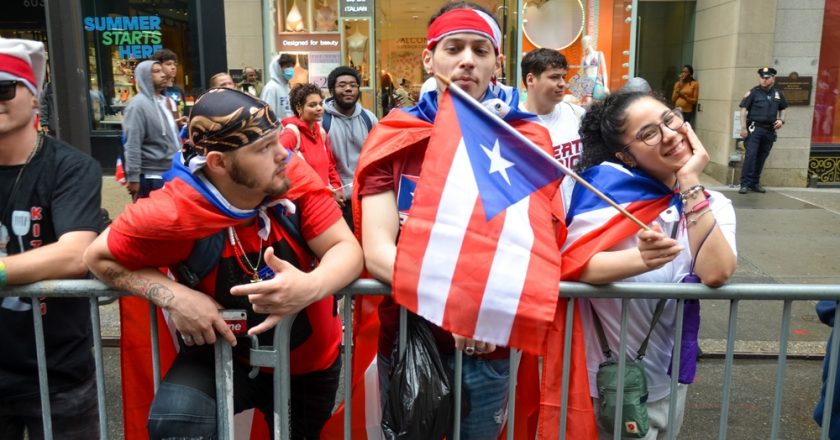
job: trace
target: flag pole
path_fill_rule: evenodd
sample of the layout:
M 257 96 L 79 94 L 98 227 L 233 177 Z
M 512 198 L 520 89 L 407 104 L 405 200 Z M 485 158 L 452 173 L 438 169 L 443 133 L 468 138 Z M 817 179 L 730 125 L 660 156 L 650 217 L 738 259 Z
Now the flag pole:
M 576 181 L 619 212 L 637 225 L 642 229 L 647 231 L 651 230 L 648 226 L 630 213 L 624 208 L 592 185 L 571 169 L 562 164 L 532 141 L 519 132 L 497 115 L 479 103 L 476 99 L 469 95 L 462 89 L 447 78 L 435 72 L 435 77 L 444 83 L 451 91 L 467 101 L 472 107 L 486 115 L 496 119 L 507 132 L 515 137 L 542 157 L 548 161 L 566 175 Z

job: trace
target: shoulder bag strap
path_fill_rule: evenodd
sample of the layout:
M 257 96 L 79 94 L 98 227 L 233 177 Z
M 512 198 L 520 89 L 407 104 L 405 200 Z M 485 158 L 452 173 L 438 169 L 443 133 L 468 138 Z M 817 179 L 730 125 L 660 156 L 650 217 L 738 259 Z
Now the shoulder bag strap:
M 649 340 L 650 336 L 658 321 L 664 309 L 666 299 L 662 298 L 658 302 L 652 318 L 650 328 L 648 332 L 637 353 L 638 353 L 637 360 L 640 360 L 644 357 Z
M 601 322 L 597 313 L 594 307 L 590 301 L 589 304 L 591 309 L 597 336 L 604 356 L 608 359 L 612 357 L 612 353 L 607 341 Z

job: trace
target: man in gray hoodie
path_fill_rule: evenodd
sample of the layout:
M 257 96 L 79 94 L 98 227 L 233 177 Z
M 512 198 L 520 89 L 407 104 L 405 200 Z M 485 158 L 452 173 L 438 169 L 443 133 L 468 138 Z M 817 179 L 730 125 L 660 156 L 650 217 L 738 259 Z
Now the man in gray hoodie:
M 329 74 L 327 84 L 332 97 L 326 100 L 324 106 L 325 113 L 321 124 L 328 133 L 332 150 L 341 180 L 346 202 L 343 211 L 349 225 L 353 229 L 352 212 L 349 195 L 353 192 L 351 186 L 362 146 L 367 138 L 369 132 L 378 120 L 372 112 L 366 109 L 359 103 L 361 79 L 359 72 L 349 66 L 339 66 Z
M 294 116 L 291 107 L 289 99 L 289 92 L 290 88 L 289 81 L 294 75 L 295 60 L 290 54 L 281 54 L 272 60 L 269 70 L 269 81 L 263 88 L 259 98 L 267 102 L 276 115 L 277 119 L 282 121 L 286 117 Z
M 163 186 L 162 174 L 170 168 L 172 156 L 180 149 L 180 143 L 175 122 L 166 102 L 167 98 L 162 93 L 168 82 L 167 76 L 160 63 L 153 61 L 143 61 L 135 68 L 135 78 L 140 92 L 129 101 L 124 112 L 123 133 L 126 178 L 129 193 L 134 200 L 148 196 L 150 192 Z

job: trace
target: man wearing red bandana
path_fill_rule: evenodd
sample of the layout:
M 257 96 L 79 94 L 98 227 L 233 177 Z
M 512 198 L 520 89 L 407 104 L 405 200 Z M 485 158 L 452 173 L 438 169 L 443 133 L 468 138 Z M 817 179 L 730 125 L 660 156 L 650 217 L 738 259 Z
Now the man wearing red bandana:
M 329 193 L 312 169 L 278 143 L 278 121 L 266 103 L 236 90 L 219 88 L 208 91 L 194 104 L 189 124 L 189 138 L 184 151 L 173 159 L 173 168 L 163 189 L 129 207 L 87 250 L 85 260 L 100 280 L 158 305 L 179 334 L 179 349 L 147 413 L 150 438 L 216 438 L 215 396 L 212 345 L 219 336 L 234 346 L 234 412 L 257 407 L 273 424 L 272 377 L 268 371 L 249 379 L 247 334 L 236 338 L 218 312 L 220 308 L 246 310 L 249 335 L 258 335 L 262 345 L 271 345 L 270 329 L 283 317 L 298 312 L 291 335 L 291 409 L 293 438 L 317 438 L 333 407 L 340 369 L 339 347 L 341 327 L 332 295 L 357 277 L 362 269 L 362 252 Z M 221 233 L 224 238 L 220 254 L 207 275 L 195 280 L 192 288 L 174 281 L 153 268 L 165 267 L 188 283 L 181 269 L 199 239 Z M 300 217 L 296 232 L 282 216 Z
M 420 174 L 438 108 L 438 98 L 445 90 L 444 82 L 437 80 L 437 90 L 423 95 L 415 107 L 393 111 L 373 130 L 364 147 L 355 178 L 353 200 L 356 230 L 360 230 L 367 269 L 373 277 L 388 284 L 392 283 L 399 234 L 413 201 L 413 191 Z M 428 74 L 445 76 L 474 98 L 509 122 L 535 116 L 518 111 L 518 97 L 515 90 L 491 87 L 491 80 L 502 62 L 500 29 L 492 15 L 479 6 L 465 2 L 445 4 L 430 20 L 427 37 L 427 46 L 422 55 L 423 64 Z M 460 438 L 471 439 L 497 438 L 508 416 L 506 410 L 509 373 L 509 351 L 505 348 L 450 333 L 428 322 L 444 362 L 452 366 L 456 349 L 463 351 L 463 389 L 469 410 L 462 412 Z M 398 306 L 389 296 L 379 304 L 378 317 L 381 326 L 376 357 L 381 399 L 383 403 L 390 387 L 389 370 L 396 360 L 392 358 L 398 324 Z M 362 313 L 370 308 L 356 304 L 356 310 Z M 354 374 L 361 368 L 357 362 Z

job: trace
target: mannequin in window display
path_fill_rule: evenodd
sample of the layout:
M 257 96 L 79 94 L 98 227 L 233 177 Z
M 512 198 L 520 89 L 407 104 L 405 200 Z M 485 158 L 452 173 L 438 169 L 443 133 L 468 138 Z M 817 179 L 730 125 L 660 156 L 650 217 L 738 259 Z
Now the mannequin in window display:
M 318 2 L 318 6 L 315 13 L 315 30 L 321 32 L 333 32 L 338 30 L 337 23 L 337 11 L 329 4 L 327 0 L 322 0 Z
M 610 92 L 608 86 L 609 82 L 606 65 L 606 61 L 603 52 L 597 50 L 595 41 L 592 36 L 586 35 L 580 40 L 585 52 L 581 61 L 581 70 L 583 79 L 590 83 L 586 89 L 592 91 L 585 94 L 589 98 L 606 95 Z
M 289 11 L 286 17 L 286 31 L 293 32 L 302 32 L 305 30 L 302 16 L 296 2 L 293 2 L 292 6 Z
M 351 65 L 355 67 L 361 66 L 365 62 L 366 54 L 366 45 L 368 37 L 360 32 L 359 27 L 356 27 L 355 32 L 347 37 L 347 50 Z
M 89 91 L 91 107 L 91 119 L 96 129 L 99 125 L 99 121 L 104 120 L 106 115 L 109 113 L 109 108 L 108 103 L 104 95 L 98 86 L 97 80 L 95 78 L 91 78 Z

